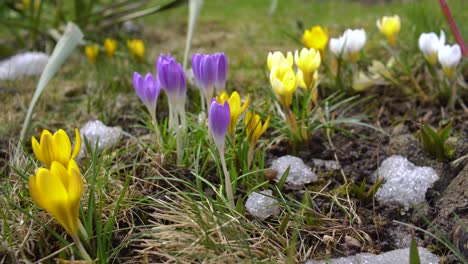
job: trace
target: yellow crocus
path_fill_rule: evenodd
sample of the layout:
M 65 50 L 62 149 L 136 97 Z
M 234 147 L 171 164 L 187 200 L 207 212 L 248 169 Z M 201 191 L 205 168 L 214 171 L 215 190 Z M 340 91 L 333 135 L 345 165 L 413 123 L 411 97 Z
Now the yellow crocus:
M 247 112 L 244 121 L 248 137 L 250 140 L 250 145 L 255 145 L 258 141 L 261 135 L 267 130 L 270 120 L 270 115 L 263 124 L 261 118 L 258 114 L 254 114 L 250 112 Z
M 133 39 L 127 41 L 127 46 L 131 54 L 136 58 L 141 61 L 143 61 L 144 58 L 145 48 L 143 41 L 139 39 Z
M 71 147 L 71 143 L 70 139 L 65 131 L 60 129 L 52 135 L 48 130 L 44 130 L 41 135 L 39 143 L 33 135 L 32 140 L 32 145 L 33 151 L 37 159 L 41 162 L 47 167 L 50 168 L 51 164 L 55 161 L 61 164 L 65 167 L 67 167 L 70 160 L 75 159 L 78 154 L 80 150 L 81 144 L 81 138 L 78 129 L 75 129 L 76 140 L 74 148 L 72 153 Z
M 319 52 L 312 48 L 310 49 L 303 48 L 300 52 L 296 51 L 294 56 L 296 65 L 297 66 L 301 81 L 299 81 L 299 86 L 306 89 L 310 89 L 314 82 L 314 77 L 317 77 L 316 72 L 321 62 L 321 57 Z
M 106 52 L 106 55 L 110 58 L 112 58 L 114 55 L 117 45 L 117 41 L 114 39 L 110 38 L 106 38 L 104 42 L 104 48 Z
M 273 66 L 273 65 L 277 65 L 283 63 L 283 62 L 287 63 L 291 68 L 293 65 L 293 56 L 291 52 L 287 52 L 287 54 L 285 57 L 283 53 L 279 51 L 274 51 L 276 52 L 269 52 L 267 59 L 268 70 L 269 68 L 270 72 Z
M 302 42 L 304 46 L 310 49 L 311 48 L 315 49 L 321 52 L 322 57 L 326 56 L 325 55 L 325 51 L 326 51 L 329 38 L 327 29 L 320 26 L 314 26 L 309 30 L 305 30 L 302 37 Z
M 271 69 L 270 76 L 270 82 L 275 93 L 280 103 L 285 107 L 289 107 L 292 102 L 292 97 L 297 87 L 297 79 L 294 71 L 290 65 L 285 60 L 277 65 L 273 65 Z
M 91 63 L 95 64 L 96 63 L 96 59 L 98 55 L 99 51 L 98 45 L 96 44 L 92 44 L 90 45 L 86 45 L 85 47 L 85 51 L 86 55 Z
M 50 213 L 65 229 L 74 239 L 78 237 L 79 213 L 79 205 L 83 189 L 83 183 L 80 171 L 74 160 L 70 160 L 67 166 L 63 166 L 60 162 L 53 161 L 49 169 L 43 168 L 38 168 L 36 175 L 31 175 L 29 179 L 29 189 L 31 197 L 36 204 Z
M 382 34 L 386 37 L 388 41 L 392 46 L 396 46 L 397 36 L 401 27 L 401 23 L 400 18 L 397 14 L 393 16 L 385 16 L 378 20 L 377 21 L 377 26 Z
M 235 127 L 237 123 L 239 116 L 246 110 L 248 105 L 250 101 L 250 95 L 248 95 L 243 105 L 239 94 L 235 90 L 229 97 L 227 93 L 223 91 L 219 97 L 220 97 L 220 102 L 221 100 L 223 104 L 227 99 L 230 109 L 230 121 L 229 125 L 228 130 L 231 135 L 233 135 L 235 131 Z

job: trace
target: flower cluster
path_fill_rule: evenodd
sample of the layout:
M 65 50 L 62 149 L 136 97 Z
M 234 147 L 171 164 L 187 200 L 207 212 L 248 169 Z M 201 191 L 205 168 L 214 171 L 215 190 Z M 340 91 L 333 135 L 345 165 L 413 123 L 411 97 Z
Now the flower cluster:
M 129 52 L 131 56 L 140 61 L 144 60 L 145 49 L 144 42 L 139 39 L 131 39 L 127 41 L 127 47 Z M 106 38 L 103 44 L 103 48 L 107 57 L 111 60 L 114 56 L 118 46 L 117 40 L 110 38 Z M 95 64 L 99 55 L 99 46 L 94 43 L 93 44 L 89 44 L 85 46 L 85 53 L 89 61 L 93 64 Z
M 358 60 L 360 51 L 364 46 L 366 42 L 366 33 L 364 29 L 346 29 L 343 35 L 338 38 L 334 38 L 330 39 L 330 49 L 333 54 L 337 57 L 342 57 L 347 60 L 354 62 Z

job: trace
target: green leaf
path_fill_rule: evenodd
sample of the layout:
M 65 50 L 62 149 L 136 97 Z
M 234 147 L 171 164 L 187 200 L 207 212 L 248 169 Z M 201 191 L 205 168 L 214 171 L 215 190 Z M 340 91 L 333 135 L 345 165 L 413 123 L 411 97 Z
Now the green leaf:
M 419 254 L 417 245 L 415 240 L 412 236 L 410 248 L 409 263 L 412 264 L 419 264 L 421 263 Z
M 34 107 L 43 91 L 46 87 L 48 83 L 56 73 L 64 62 L 68 57 L 77 45 L 82 41 L 83 35 L 79 27 L 73 23 L 69 22 L 66 28 L 64 33 L 59 40 L 54 49 L 44 70 L 41 75 L 27 112 L 20 135 L 20 142 L 24 141 L 28 127 L 29 127 Z

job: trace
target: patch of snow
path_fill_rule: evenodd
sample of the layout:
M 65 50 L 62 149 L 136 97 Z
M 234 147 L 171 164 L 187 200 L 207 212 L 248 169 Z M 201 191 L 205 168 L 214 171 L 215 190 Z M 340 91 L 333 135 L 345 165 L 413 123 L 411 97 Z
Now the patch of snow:
M 377 192 L 376 195 L 376 199 L 383 204 L 389 204 L 396 203 L 402 205 L 406 208 L 413 206 L 425 201 L 425 195 L 428 188 L 432 187 L 433 183 L 439 179 L 439 178 L 435 170 L 429 167 L 419 167 L 410 162 L 404 157 L 398 155 L 394 155 L 384 160 L 376 172 L 376 178 L 384 178 L 384 182 Z
M 267 218 L 272 215 L 278 215 L 280 210 L 279 208 L 278 201 L 272 197 L 272 190 L 266 190 L 259 192 L 254 192 L 249 195 L 245 204 L 246 210 L 255 217 L 262 220 Z
M 99 151 L 109 148 L 116 144 L 122 133 L 122 129 L 119 127 L 111 127 L 104 125 L 100 120 L 96 120 L 87 122 L 80 130 L 82 141 L 81 148 L 77 158 L 81 158 L 85 155 L 86 149 L 85 138 L 87 139 L 91 147 L 93 150 L 97 142 Z
M 27 52 L 18 54 L 6 60 L 0 61 L 0 80 L 13 80 L 23 76 L 30 76 L 39 75 L 42 73 L 48 62 L 49 57 L 47 54 L 40 52 Z
M 288 168 L 290 167 L 288 175 L 286 179 L 286 183 L 291 189 L 295 189 L 300 188 L 304 185 L 316 180 L 318 179 L 317 175 L 313 172 L 309 166 L 305 165 L 302 159 L 290 155 L 286 155 L 275 160 L 272 163 L 271 169 L 277 171 L 276 181 L 280 181 L 281 178 Z
M 367 253 L 362 253 L 352 256 L 332 259 L 328 260 L 320 261 L 316 261 L 310 260 L 305 262 L 305 264 L 375 264 L 386 264 L 405 263 L 409 263 L 409 247 L 404 249 L 399 249 L 391 251 L 378 255 Z M 440 262 L 440 258 L 436 255 L 429 252 L 426 248 L 418 247 L 418 250 L 421 262 L 419 263 L 430 264 L 437 264 Z

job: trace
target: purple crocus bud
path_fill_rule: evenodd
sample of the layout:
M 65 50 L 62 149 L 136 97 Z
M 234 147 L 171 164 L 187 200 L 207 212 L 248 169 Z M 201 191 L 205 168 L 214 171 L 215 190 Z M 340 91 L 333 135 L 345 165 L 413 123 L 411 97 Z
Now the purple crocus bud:
M 138 72 L 134 72 L 133 77 L 133 85 L 135 89 L 137 94 L 142 101 L 151 113 L 155 111 L 157 101 L 160 91 L 160 85 L 159 81 L 154 79 L 153 75 L 148 72 L 144 79 Z
M 225 135 L 228 129 L 230 121 L 230 109 L 228 101 L 224 101 L 224 104 L 219 103 L 216 99 L 213 98 L 211 104 L 208 117 L 209 121 L 209 127 L 210 129 L 216 144 L 220 149 L 224 148 Z
M 166 91 L 168 95 L 185 96 L 186 88 L 186 81 L 184 72 L 181 65 L 173 58 L 169 55 L 165 56 L 162 53 L 157 60 L 157 77 L 161 83 L 161 87 Z
M 195 82 L 195 84 L 199 87 L 201 87 L 201 77 L 200 73 L 201 59 L 206 55 L 200 54 L 194 54 L 193 53 L 191 62 L 192 64 L 192 70 Z
M 200 67 L 201 86 L 210 98 L 213 94 L 213 89 L 216 81 L 217 75 L 217 66 L 215 58 L 213 55 L 205 55 L 201 58 Z
M 215 85 L 218 91 L 222 91 L 225 89 L 226 85 L 226 80 L 228 68 L 228 62 L 225 53 L 218 53 L 214 54 L 216 62 L 217 68 L 217 75 Z

